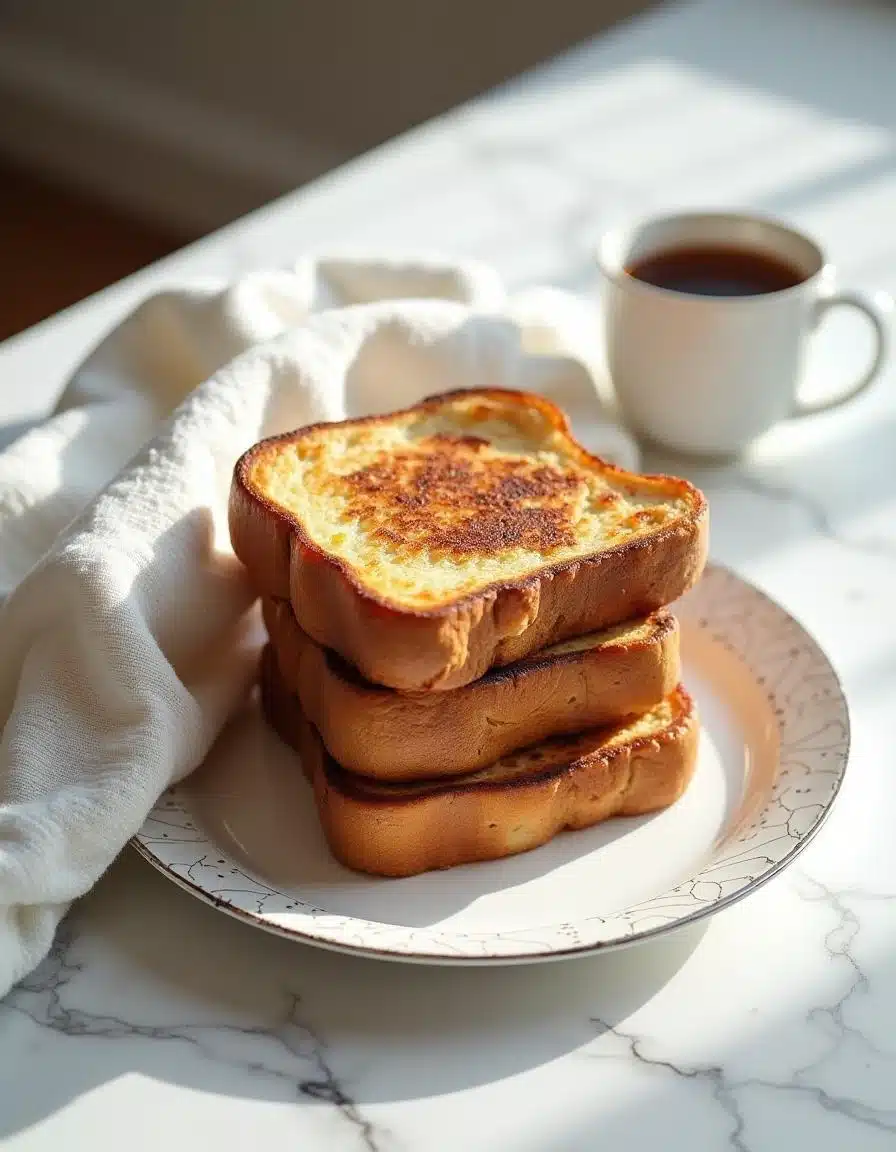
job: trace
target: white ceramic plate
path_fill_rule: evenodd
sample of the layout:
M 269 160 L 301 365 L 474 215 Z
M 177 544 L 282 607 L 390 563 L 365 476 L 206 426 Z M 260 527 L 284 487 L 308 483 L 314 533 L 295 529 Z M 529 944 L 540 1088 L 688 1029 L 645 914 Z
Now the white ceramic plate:
M 774 602 L 727 570 L 711 565 L 698 586 L 675 606 L 682 625 L 684 683 L 696 700 L 703 726 L 696 774 L 685 796 L 670 809 L 650 817 L 613 820 L 589 830 L 563 833 L 548 845 L 517 857 L 397 881 L 357 875 L 333 861 L 318 825 L 312 797 L 293 755 L 264 725 L 254 701 L 229 725 L 203 767 L 188 780 L 162 797 L 135 841 L 139 852 L 180 886 L 224 911 L 268 931 L 329 948 L 403 961 L 462 964 L 532 962 L 626 945 L 704 918 L 748 894 L 787 865 L 820 827 L 840 787 L 846 767 L 849 738 L 847 705 L 833 669 L 813 639 Z

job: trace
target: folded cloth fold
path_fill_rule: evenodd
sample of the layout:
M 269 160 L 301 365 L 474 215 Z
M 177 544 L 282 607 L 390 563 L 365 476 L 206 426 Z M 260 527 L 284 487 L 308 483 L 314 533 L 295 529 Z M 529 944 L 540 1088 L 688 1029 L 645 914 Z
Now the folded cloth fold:
M 232 284 L 200 283 L 149 298 L 101 343 L 74 373 L 53 414 L 0 455 L 0 994 L 41 960 L 69 903 L 89 890 L 137 830 L 162 791 L 197 767 L 252 680 L 259 637 L 253 594 L 228 545 L 226 505 L 234 459 L 256 439 L 306 423 L 380 412 L 415 403 L 428 394 L 462 387 L 503 386 L 539 391 L 567 409 L 577 434 L 591 450 L 627 467 L 637 466 L 635 445 L 600 404 L 596 319 L 580 301 L 551 289 L 510 296 L 492 269 L 475 263 L 344 257 L 303 261 L 292 269 L 258 272 Z

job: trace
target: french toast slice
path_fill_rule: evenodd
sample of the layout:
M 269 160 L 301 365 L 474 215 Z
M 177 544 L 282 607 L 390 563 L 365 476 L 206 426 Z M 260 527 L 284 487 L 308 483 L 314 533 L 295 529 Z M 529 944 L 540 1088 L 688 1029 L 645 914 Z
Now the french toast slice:
M 262 655 L 261 692 L 265 716 L 283 740 L 299 752 L 303 770 L 313 786 L 318 815 L 333 856 L 353 870 L 389 877 L 404 877 L 463 864 L 507 857 L 543 845 L 564 829 L 582 829 L 612 817 L 641 815 L 669 807 L 685 792 L 696 765 L 699 725 L 695 705 L 681 686 L 645 714 L 621 724 L 554 739 L 499 760 L 485 769 L 460 778 L 399 783 L 372 780 L 347 772 L 327 752 L 314 726 L 305 719 L 296 697 L 286 687 L 272 649 L 267 645 Z
M 259 442 L 237 460 L 231 488 L 229 518 L 232 545 L 259 593 L 290 599 L 299 624 L 314 640 L 344 656 L 367 680 L 402 690 L 449 690 L 474 681 L 492 666 L 511 663 L 554 643 L 643 615 L 674 601 L 700 578 L 707 554 L 708 512 L 703 494 L 683 479 L 627 473 L 589 454 L 572 436 L 563 411 L 539 395 L 498 389 L 449 392 L 390 415 L 315 425 Z
M 636 621 L 558 644 L 508 666 L 493 669 L 472 684 L 444 692 L 400 693 L 367 682 L 337 654 L 318 645 L 298 626 L 288 601 L 267 598 L 263 605 L 264 619 L 281 675 L 334 759 L 346 769 L 357 774 L 387 780 L 457 776 L 483 768 L 507 753 L 560 734 L 576 732 L 647 711 L 671 692 L 680 680 L 679 629 L 675 617 L 665 609 Z

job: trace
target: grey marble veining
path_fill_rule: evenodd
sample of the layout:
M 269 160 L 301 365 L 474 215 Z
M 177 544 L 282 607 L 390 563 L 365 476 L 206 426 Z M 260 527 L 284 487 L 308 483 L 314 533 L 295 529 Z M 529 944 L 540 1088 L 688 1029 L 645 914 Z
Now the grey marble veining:
M 79 1005 L 78 984 L 85 976 L 89 979 L 88 962 L 75 956 L 79 951 L 78 912 L 73 913 L 64 923 L 47 958 L 37 969 L 16 986 L 0 1006 L 0 1017 L 15 1012 L 38 1028 L 63 1037 L 111 1043 L 125 1041 L 158 1041 L 174 1046 L 175 1051 L 185 1045 L 210 1063 L 222 1065 L 253 1081 L 269 1081 L 284 1088 L 288 1099 L 317 1101 L 336 1110 L 349 1129 L 356 1133 L 361 1147 L 378 1150 L 375 1126 L 366 1119 L 333 1070 L 325 1042 L 303 1018 L 301 996 L 285 990 L 280 1011 L 264 1024 L 237 1023 L 221 1020 L 193 1024 L 186 1020 L 164 1024 L 148 1024 L 126 1016 L 88 1011 Z
M 800 869 L 702 931 L 569 966 L 491 972 L 414 970 L 312 952 L 258 934 L 191 901 L 134 858 L 126 857 L 67 923 L 50 957 L 0 1007 L 0 1040 L 35 1055 L 48 1082 L 42 1090 L 27 1060 L 7 1076 L 8 1086 L 33 1099 L 7 1098 L 2 1133 L 21 1135 L 48 1114 L 50 1129 L 67 1121 L 61 1107 L 89 1063 L 116 1116 L 116 1078 L 124 1069 L 161 1077 L 162 1094 L 224 1091 L 244 1101 L 280 1102 L 310 1141 L 338 1138 L 346 1148 L 413 1148 L 422 1100 L 433 1112 L 432 1147 L 451 1147 L 450 1134 L 477 1125 L 469 1146 L 487 1148 L 493 1128 L 487 1092 L 513 1092 L 517 1110 L 532 1109 L 532 1123 L 553 1115 L 559 1147 L 588 1147 L 584 1134 L 550 1103 L 551 1093 L 589 1100 L 603 1115 L 608 1142 L 627 1133 L 647 1144 L 662 1134 L 669 1113 L 692 1139 L 703 1131 L 747 1150 L 780 1146 L 762 1136 L 762 1116 L 819 1128 L 821 1148 L 836 1148 L 843 1123 L 857 1147 L 875 1148 L 880 1135 L 892 1140 L 896 1115 L 886 1097 L 896 1054 L 883 1019 L 874 1031 L 853 1011 L 870 997 L 892 1011 L 896 996 L 878 957 L 861 946 L 877 911 L 896 900 L 884 891 L 827 888 Z M 616 1108 L 618 1083 L 656 1103 L 654 1112 Z M 774 958 L 756 966 L 769 953 L 768 924 L 776 925 Z M 240 1147 L 223 1122 L 215 1141 Z M 758 1024 L 752 1036 L 737 1031 L 745 1019 Z
M 861 920 L 850 905 L 896 902 L 896 893 L 836 892 L 803 874 L 797 875 L 794 890 L 800 899 L 812 903 L 822 902 L 834 913 L 837 923 L 824 935 L 822 943 L 827 956 L 834 962 L 845 962 L 848 970 L 834 1001 L 809 1008 L 804 1021 L 825 1038 L 820 1053 L 782 1078 L 734 1074 L 724 1065 L 677 1060 L 673 1054 L 666 1054 L 655 1039 L 594 1019 L 595 1027 L 612 1037 L 615 1051 L 595 1053 L 595 1058 L 627 1061 L 705 1085 L 713 1100 L 731 1120 L 730 1145 L 740 1152 L 749 1152 L 753 1146 L 748 1138 L 747 1122 L 739 1101 L 745 1093 L 801 1098 L 823 1112 L 833 1113 L 874 1131 L 896 1134 L 896 1107 L 879 1107 L 851 1094 L 838 1094 L 825 1085 L 824 1071 L 835 1064 L 849 1043 L 853 1059 L 864 1055 L 869 1070 L 874 1062 L 885 1076 L 896 1075 L 896 1045 L 883 1049 L 859 1029 L 848 1022 L 850 1004 L 855 998 L 871 994 L 871 981 L 852 951 L 853 942 L 861 930 Z

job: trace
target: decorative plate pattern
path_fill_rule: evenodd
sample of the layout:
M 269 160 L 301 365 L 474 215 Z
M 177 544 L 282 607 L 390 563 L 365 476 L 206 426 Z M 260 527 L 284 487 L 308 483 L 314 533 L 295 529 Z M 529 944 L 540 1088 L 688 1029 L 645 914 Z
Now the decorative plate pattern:
M 766 750 L 764 756 L 744 756 L 743 778 L 716 833 L 708 837 L 702 859 L 683 869 L 685 874 L 650 890 L 649 855 L 660 851 L 659 832 L 638 823 L 639 855 L 629 857 L 643 862 L 649 896 L 591 913 L 579 903 L 573 913 L 551 920 L 558 903 L 543 886 L 526 909 L 527 884 L 515 887 L 515 924 L 488 925 L 488 909 L 473 917 L 442 914 L 450 873 L 433 873 L 403 890 L 425 912 L 411 923 L 389 915 L 373 915 L 398 881 L 362 879 L 334 865 L 323 883 L 293 874 L 288 883 L 278 882 L 220 836 L 204 818 L 190 781 L 164 794 L 134 841 L 137 851 L 175 882 L 222 910 L 266 930 L 320 946 L 405 961 L 441 963 L 506 963 L 544 960 L 630 944 L 706 917 L 750 893 L 785 867 L 818 831 L 841 785 L 849 752 L 848 707 L 835 673 L 815 641 L 778 605 L 727 569 L 710 564 L 700 584 L 674 607 L 682 623 L 685 685 L 699 670 L 708 688 L 696 693 L 701 719 L 725 711 L 729 746 L 736 749 L 741 727 Z M 524 854 L 529 868 L 541 861 L 568 893 L 570 852 L 580 846 L 586 872 L 573 873 L 578 888 L 601 881 L 601 854 L 607 852 L 605 832 L 595 840 L 588 831 L 562 834 L 564 856 L 558 863 L 549 846 Z M 514 872 L 509 860 L 463 868 L 465 876 L 500 878 Z M 311 806 L 303 781 L 289 785 L 300 790 L 275 805 Z M 691 799 L 692 807 L 703 804 L 703 792 Z M 357 913 L 345 909 L 356 896 Z

